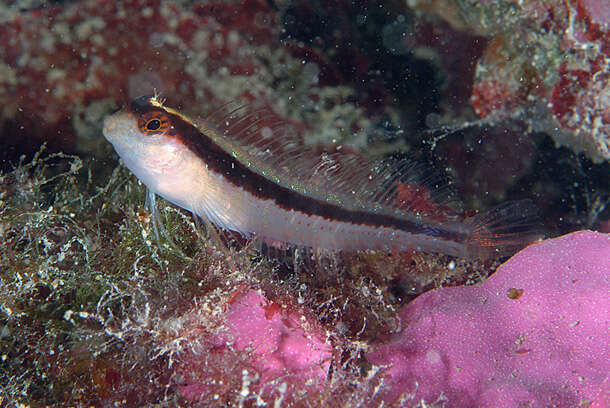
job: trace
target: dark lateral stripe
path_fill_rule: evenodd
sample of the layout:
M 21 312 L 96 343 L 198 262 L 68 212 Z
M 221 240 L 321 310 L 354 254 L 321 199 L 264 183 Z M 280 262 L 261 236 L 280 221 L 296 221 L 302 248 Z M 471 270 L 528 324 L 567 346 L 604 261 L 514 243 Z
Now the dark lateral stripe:
M 465 238 L 463 234 L 438 226 L 360 210 L 350 210 L 335 204 L 324 202 L 277 184 L 261 175 L 251 170 L 225 151 L 210 138 L 194 126 L 178 116 L 151 105 L 140 98 L 131 104 L 132 110 L 138 114 L 156 110 L 161 111 L 170 116 L 176 131 L 176 135 L 189 149 L 195 153 L 207 164 L 209 169 L 222 175 L 234 185 L 240 187 L 262 200 L 272 200 L 280 207 L 287 211 L 294 210 L 309 215 L 316 215 L 330 221 L 339 221 L 376 227 L 385 227 L 397 229 L 414 234 L 422 234 L 442 238 L 446 240 L 463 241 Z

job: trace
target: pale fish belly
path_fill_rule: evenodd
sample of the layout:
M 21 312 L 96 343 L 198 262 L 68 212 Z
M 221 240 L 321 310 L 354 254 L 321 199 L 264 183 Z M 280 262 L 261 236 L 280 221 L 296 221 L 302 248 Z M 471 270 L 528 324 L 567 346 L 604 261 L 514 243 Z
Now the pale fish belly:
M 389 250 L 402 250 L 413 249 L 432 252 L 439 252 L 456 256 L 465 256 L 467 249 L 464 243 L 456 242 L 424 234 L 413 234 L 394 228 L 374 226 L 327 219 L 317 215 L 311 215 L 295 210 L 287 210 L 279 206 L 272 200 L 263 200 L 225 180 L 222 176 L 210 173 L 206 179 L 206 187 L 198 204 L 194 205 L 193 212 L 202 217 L 206 217 L 221 227 L 248 235 L 252 233 L 267 240 L 303 246 L 333 250 L 359 250 L 366 249 Z

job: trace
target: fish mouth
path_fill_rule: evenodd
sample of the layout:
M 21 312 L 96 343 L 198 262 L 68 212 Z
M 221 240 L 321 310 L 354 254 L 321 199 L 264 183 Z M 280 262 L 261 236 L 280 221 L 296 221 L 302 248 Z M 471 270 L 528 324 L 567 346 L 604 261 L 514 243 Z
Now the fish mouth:
M 104 136 L 107 140 L 111 141 L 115 133 L 118 126 L 117 120 L 114 115 L 109 115 L 104 118 L 103 123 L 103 127 L 102 132 Z
M 107 140 L 111 142 L 115 141 L 126 129 L 130 116 L 121 111 L 120 111 L 113 114 L 106 116 L 103 121 L 102 133 Z

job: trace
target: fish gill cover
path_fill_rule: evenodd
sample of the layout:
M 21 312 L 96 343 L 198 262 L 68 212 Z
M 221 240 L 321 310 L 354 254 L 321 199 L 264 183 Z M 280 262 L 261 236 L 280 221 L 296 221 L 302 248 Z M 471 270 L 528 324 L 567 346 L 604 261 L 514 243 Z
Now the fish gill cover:
M 467 209 L 485 209 L 502 201 L 532 198 L 542 211 L 544 226 L 550 236 L 582 228 L 608 229 L 607 124 L 606 111 L 608 14 L 603 2 L 578 0 L 560 3 L 503 1 L 498 8 L 489 2 L 315 2 L 110 0 L 62 2 L 11 0 L 0 5 L 0 158 L 0 405 L 249 406 L 379 406 L 451 406 L 452 388 L 420 387 L 428 396 L 422 402 L 409 382 L 393 384 L 391 378 L 411 378 L 416 372 L 375 363 L 372 346 L 409 348 L 391 333 L 405 332 L 400 317 L 409 314 L 408 302 L 430 289 L 482 282 L 500 263 L 417 253 L 362 252 L 332 255 L 304 249 L 288 253 L 231 235 L 210 239 L 187 213 L 161 200 L 157 212 L 164 229 L 156 239 L 154 215 L 145 207 L 146 189 L 119 163 L 101 133 L 102 119 L 138 95 L 159 91 L 169 104 L 191 115 L 203 115 L 231 99 L 273 112 L 296 128 L 300 143 L 350 145 L 367 158 L 399 151 L 422 156 L 451 175 Z M 595 382 L 585 381 L 591 391 L 577 390 L 584 404 L 602 406 L 603 391 L 595 396 Z M 509 302 L 530 301 L 525 284 Z M 411 354 L 424 371 L 430 359 Z M 531 396 L 519 393 L 514 401 L 531 402 Z M 577 336 L 582 325 L 568 327 Z M 48 149 L 37 154 L 43 141 Z

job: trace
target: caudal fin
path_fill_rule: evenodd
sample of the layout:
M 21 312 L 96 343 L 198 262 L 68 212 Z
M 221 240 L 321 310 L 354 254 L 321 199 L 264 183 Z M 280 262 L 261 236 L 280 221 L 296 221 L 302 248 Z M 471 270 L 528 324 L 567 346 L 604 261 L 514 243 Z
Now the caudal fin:
M 531 200 L 523 200 L 504 203 L 489 210 L 473 217 L 470 222 L 473 228 L 470 248 L 474 256 L 485 258 L 492 258 L 511 255 L 542 236 L 539 221 L 539 211 Z

